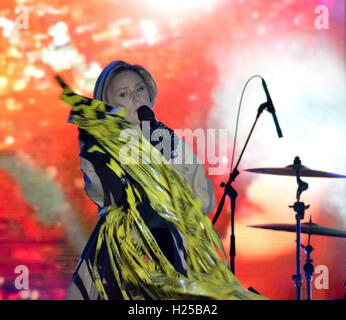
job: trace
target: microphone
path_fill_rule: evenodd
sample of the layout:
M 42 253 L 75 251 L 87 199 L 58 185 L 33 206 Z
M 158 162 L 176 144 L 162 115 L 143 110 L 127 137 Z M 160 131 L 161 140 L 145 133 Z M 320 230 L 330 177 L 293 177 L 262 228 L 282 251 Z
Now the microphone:
M 174 158 L 177 156 L 177 152 L 175 150 L 178 144 L 178 140 L 175 135 L 173 130 L 157 120 L 152 109 L 145 105 L 142 105 L 137 111 L 139 120 L 141 121 L 141 128 L 143 136 L 154 146 L 163 141 L 164 144 L 162 150 L 159 151 L 164 155 L 170 155 L 170 158 Z M 149 128 L 145 127 L 145 123 L 149 123 Z M 170 145 L 166 145 L 169 140 Z M 169 153 L 166 152 L 169 150 Z
M 262 85 L 265 92 L 267 98 L 267 102 L 264 104 L 266 107 L 268 112 L 269 112 L 272 114 L 273 118 L 276 128 L 279 138 L 283 137 L 276 115 L 275 109 L 269 93 L 265 80 L 262 77 Z

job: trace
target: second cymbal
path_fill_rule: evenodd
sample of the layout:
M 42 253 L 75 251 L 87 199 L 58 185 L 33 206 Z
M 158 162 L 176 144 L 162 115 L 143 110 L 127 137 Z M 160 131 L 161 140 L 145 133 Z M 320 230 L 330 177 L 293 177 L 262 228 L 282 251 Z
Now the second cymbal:
M 346 231 L 332 228 L 327 228 L 321 225 L 315 223 L 309 222 L 307 223 L 301 223 L 301 233 L 319 235 L 325 236 L 340 237 L 346 238 Z M 296 232 L 296 224 L 261 224 L 257 225 L 252 225 L 248 227 L 267 229 L 278 231 L 281 231 Z
M 280 175 L 287 176 L 296 176 L 296 170 L 294 169 L 294 165 L 290 165 L 282 168 L 275 167 L 271 168 L 263 168 L 245 169 L 243 170 L 250 172 L 266 174 Z M 300 176 L 303 177 L 310 177 L 331 178 L 346 178 L 346 176 L 334 173 L 327 172 L 309 169 L 309 168 L 305 166 L 301 166 L 300 171 Z

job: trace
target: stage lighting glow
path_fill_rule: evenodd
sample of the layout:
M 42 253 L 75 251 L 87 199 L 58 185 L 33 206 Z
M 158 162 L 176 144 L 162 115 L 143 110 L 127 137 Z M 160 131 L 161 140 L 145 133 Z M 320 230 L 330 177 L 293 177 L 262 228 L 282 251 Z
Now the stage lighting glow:
M 158 29 L 156 25 L 153 21 L 149 20 L 143 20 L 140 22 L 140 26 L 142 33 L 143 36 L 148 45 L 152 45 L 156 44 L 159 40 L 159 33 Z
M 9 98 L 5 100 L 5 106 L 6 110 L 11 111 L 17 111 L 22 109 L 22 104 L 17 101 L 16 100 L 12 98 Z
M 15 27 L 14 22 L 8 19 L 1 17 L 0 18 L 0 27 L 3 29 L 2 34 L 4 37 L 9 38 L 11 34 L 15 29 Z
M 15 139 L 11 136 L 7 136 L 5 139 L 4 144 L 7 145 L 12 145 L 15 141 Z
M 44 77 L 45 73 L 42 69 L 39 69 L 35 67 L 32 65 L 28 65 L 24 70 L 24 75 L 28 77 L 40 78 Z
M 14 45 L 18 45 L 19 43 L 19 34 L 20 34 L 16 28 L 14 23 L 12 20 L 2 17 L 0 17 L 0 30 L 2 27 L 2 36 L 8 39 L 11 44 Z
M 2 76 L 0 76 L 0 94 L 3 91 L 5 91 L 8 84 L 8 79 L 6 77 Z
M 62 46 L 66 45 L 70 42 L 70 38 L 68 34 L 68 27 L 66 23 L 62 22 L 59 22 L 49 28 L 48 33 L 49 35 L 53 37 L 53 42 L 55 46 Z

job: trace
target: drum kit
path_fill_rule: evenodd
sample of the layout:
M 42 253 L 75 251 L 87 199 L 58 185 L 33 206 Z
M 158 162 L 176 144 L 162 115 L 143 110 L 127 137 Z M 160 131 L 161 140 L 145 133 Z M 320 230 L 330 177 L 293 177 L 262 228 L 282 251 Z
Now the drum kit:
M 303 267 L 306 280 L 307 300 L 312 300 L 311 289 L 311 285 L 314 269 L 312 262 L 311 255 L 313 248 L 311 245 L 311 235 L 315 235 L 346 238 L 346 231 L 326 227 L 312 222 L 311 217 L 309 222 L 300 223 L 304 220 L 305 210 L 309 208 L 309 206 L 300 201 L 301 194 L 308 189 L 308 184 L 300 179 L 303 177 L 337 178 L 346 178 L 346 176 L 338 174 L 314 170 L 302 165 L 299 157 L 296 157 L 293 164 L 283 168 L 266 168 L 246 169 L 244 171 L 262 174 L 267 174 L 288 176 L 292 176 L 296 177 L 298 187 L 296 194 L 296 202 L 292 205 L 288 207 L 292 208 L 296 213 L 295 217 L 296 219 L 296 224 L 266 224 L 252 225 L 248 227 L 266 229 L 278 231 L 296 232 L 296 274 L 291 278 L 294 280 L 296 289 L 296 299 L 301 300 L 302 296 L 301 289 L 302 285 L 301 264 L 301 248 L 303 248 L 306 254 L 305 266 Z M 301 233 L 308 234 L 308 244 L 305 246 L 301 244 Z
M 328 228 L 311 222 L 311 218 L 309 223 L 301 223 L 305 216 L 305 212 L 310 206 L 300 201 L 301 194 L 308 189 L 308 183 L 304 182 L 301 177 L 340 178 L 346 178 L 346 176 L 338 174 L 314 170 L 302 165 L 300 158 L 296 156 L 293 164 L 283 168 L 268 168 L 244 169 L 246 171 L 254 173 L 290 176 L 296 177 L 297 184 L 296 201 L 293 205 L 289 206 L 295 211 L 296 224 L 272 224 L 249 226 L 251 227 L 268 229 L 280 231 L 296 232 L 296 274 L 292 277 L 295 283 L 297 300 L 301 300 L 302 275 L 301 274 L 301 248 L 304 248 L 306 253 L 306 263 L 304 266 L 304 271 L 307 282 L 307 300 L 311 300 L 311 284 L 314 268 L 312 264 L 311 253 L 313 249 L 310 243 L 312 234 L 326 236 L 346 238 L 346 231 Z M 251 79 L 258 77 L 262 79 L 262 85 L 267 98 L 267 102 L 263 103 L 258 107 L 257 114 L 235 166 L 233 168 L 234 151 L 232 156 L 231 171 L 227 182 L 222 182 L 220 186 L 224 189 L 222 196 L 211 224 L 215 225 L 222 211 L 227 195 L 230 200 L 230 250 L 229 254 L 230 258 L 230 270 L 235 275 L 235 264 L 236 248 L 235 231 L 234 229 L 236 201 L 238 194 L 233 185 L 239 173 L 238 168 L 243 155 L 259 118 L 263 111 L 265 110 L 272 114 L 277 133 L 279 138 L 283 137 L 276 115 L 275 109 L 265 82 L 261 76 L 256 75 L 248 79 L 242 93 L 238 111 L 237 124 L 238 125 L 240 107 L 242 102 L 243 94 L 247 85 Z M 308 233 L 308 245 L 304 247 L 301 243 L 301 233 Z M 235 145 L 237 134 L 236 128 L 233 150 L 235 149 Z M 249 290 L 256 292 L 251 286 Z

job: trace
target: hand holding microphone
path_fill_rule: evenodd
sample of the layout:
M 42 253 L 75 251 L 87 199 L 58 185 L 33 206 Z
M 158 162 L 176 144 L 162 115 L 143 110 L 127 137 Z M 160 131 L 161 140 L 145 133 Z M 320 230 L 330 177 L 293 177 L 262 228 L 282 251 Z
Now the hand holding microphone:
M 143 136 L 154 146 L 161 142 L 163 143 L 163 148 L 161 152 L 164 156 L 168 155 L 172 158 L 176 158 L 177 154 L 175 150 L 178 144 L 178 139 L 175 135 L 173 130 L 157 120 L 152 109 L 145 105 L 143 105 L 137 110 L 138 116 L 141 123 L 141 127 Z M 149 123 L 149 128 L 145 128 L 145 122 Z M 164 143 L 168 141 L 168 145 Z

